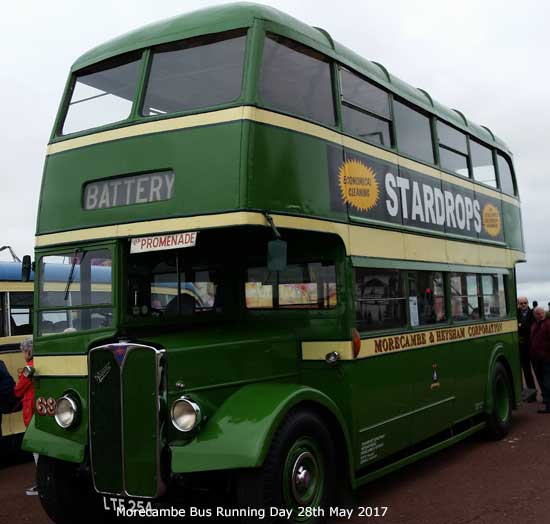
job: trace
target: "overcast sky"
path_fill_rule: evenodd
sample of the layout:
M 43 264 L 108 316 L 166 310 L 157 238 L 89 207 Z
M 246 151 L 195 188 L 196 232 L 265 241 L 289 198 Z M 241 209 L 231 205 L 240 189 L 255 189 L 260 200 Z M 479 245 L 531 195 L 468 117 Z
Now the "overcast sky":
M 395 75 L 413 85 L 424 89 L 446 106 L 459 109 L 474 122 L 487 126 L 508 143 L 513 152 L 519 181 L 528 263 L 517 266 L 518 292 L 545 304 L 550 300 L 550 258 L 548 252 L 550 241 L 550 179 L 544 156 L 550 145 L 550 105 L 548 101 L 550 35 L 548 25 L 550 4 L 532 0 L 519 2 L 456 0 L 313 1 L 271 0 L 269 4 L 311 25 L 324 28 L 338 41 L 367 58 L 381 63 Z M 0 25 L 1 62 L 0 73 L 3 115 L 0 131 L 2 182 L 0 197 L 1 244 L 11 244 L 20 256 L 33 252 L 36 213 L 45 149 L 68 72 L 73 61 L 87 50 L 115 36 L 148 23 L 211 5 L 226 3 L 222 1 L 125 0 L 84 2 L 77 0 L 57 0 L 53 2 L 27 0 L 23 2 L 5 2 L 1 8 Z

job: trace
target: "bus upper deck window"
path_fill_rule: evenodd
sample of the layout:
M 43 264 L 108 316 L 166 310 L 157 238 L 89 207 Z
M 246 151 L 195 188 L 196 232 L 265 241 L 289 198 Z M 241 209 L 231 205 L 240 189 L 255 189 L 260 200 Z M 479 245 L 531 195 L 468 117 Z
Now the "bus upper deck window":
M 514 180 L 511 167 L 510 161 L 504 156 L 497 152 L 498 169 L 499 173 L 500 186 L 502 191 L 512 196 L 516 194 Z
M 332 90 L 330 63 L 323 55 L 299 43 L 274 35 L 269 35 L 265 40 L 263 54 L 260 87 L 261 100 L 268 105 L 281 110 L 318 121 L 331 126 L 335 125 L 335 113 Z
M 431 164 L 434 164 L 434 158 L 430 122 L 428 117 L 400 102 L 394 101 L 394 114 L 397 137 L 397 143 L 399 152 L 404 153 L 413 157 Z
M 390 127 L 391 117 L 388 93 L 380 88 L 345 69 L 341 68 L 340 72 L 343 103 L 342 107 L 344 131 L 364 140 L 387 147 L 392 147 Z
M 130 58 L 120 59 L 77 73 L 62 130 L 63 135 L 81 131 L 116 122 L 126 119 L 130 114 L 138 82 L 140 63 L 139 56 L 134 55 Z
M 438 120 L 437 123 L 437 133 L 439 144 L 439 154 L 441 167 L 448 170 L 465 177 L 469 177 L 468 158 L 468 148 L 466 135 L 460 131 Z
M 246 36 L 242 31 L 200 37 L 162 46 L 153 51 L 149 77 L 142 113 L 145 117 L 179 112 L 212 106 L 231 102 L 239 98 L 242 85 Z
M 473 174 L 475 180 L 483 183 L 492 187 L 497 187 L 497 183 L 495 170 L 493 162 L 492 153 L 490 149 L 472 140 L 471 139 L 470 144 Z

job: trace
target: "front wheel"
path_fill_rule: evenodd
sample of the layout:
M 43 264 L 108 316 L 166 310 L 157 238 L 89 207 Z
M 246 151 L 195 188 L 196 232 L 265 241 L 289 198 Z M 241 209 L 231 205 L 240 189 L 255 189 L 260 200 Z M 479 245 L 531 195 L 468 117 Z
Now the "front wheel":
M 334 490 L 335 460 L 334 444 L 329 431 L 317 415 L 308 411 L 298 411 L 287 416 L 273 438 L 268 454 L 261 468 L 238 472 L 236 489 L 237 501 L 240 508 L 263 509 L 265 513 L 265 521 L 272 522 L 279 519 L 302 524 L 312 524 L 324 521 L 325 510 L 330 504 Z M 245 517 L 242 522 L 258 522 L 258 517 L 253 515 L 252 518 Z
M 37 466 L 37 487 L 40 500 L 43 508 L 49 517 L 55 524 L 94 523 L 104 522 L 99 512 L 99 508 L 96 496 L 88 478 L 80 473 L 78 465 L 41 455 L 40 454 Z
M 506 436 L 510 428 L 513 400 L 512 388 L 508 374 L 502 363 L 498 362 L 494 366 L 492 378 L 493 407 L 487 418 L 487 433 L 489 437 L 494 440 L 498 440 Z

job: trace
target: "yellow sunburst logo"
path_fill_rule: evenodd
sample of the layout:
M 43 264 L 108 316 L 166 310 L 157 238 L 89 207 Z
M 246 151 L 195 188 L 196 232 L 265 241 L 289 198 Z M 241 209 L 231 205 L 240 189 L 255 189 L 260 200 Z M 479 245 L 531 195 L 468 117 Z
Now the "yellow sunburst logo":
M 343 201 L 361 211 L 367 211 L 375 207 L 379 199 L 379 187 L 374 170 L 361 162 L 356 160 L 348 160 L 342 164 L 339 170 L 339 184 Z
M 483 226 L 485 230 L 489 235 L 493 237 L 497 237 L 500 233 L 502 228 L 502 223 L 500 213 L 497 207 L 490 203 L 484 206 L 482 213 L 482 220 Z

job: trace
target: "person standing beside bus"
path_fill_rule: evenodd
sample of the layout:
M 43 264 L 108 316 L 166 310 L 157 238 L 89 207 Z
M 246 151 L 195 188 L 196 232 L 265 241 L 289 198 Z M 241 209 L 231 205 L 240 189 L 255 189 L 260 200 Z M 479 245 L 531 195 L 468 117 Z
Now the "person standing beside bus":
M 518 323 L 518 339 L 519 345 L 520 361 L 523 373 L 525 388 L 534 391 L 526 398 L 527 402 L 532 402 L 536 401 L 536 388 L 532 370 L 530 351 L 530 346 L 531 326 L 535 321 L 532 308 L 530 309 L 527 297 L 518 297 L 517 319 Z
M 12 413 L 17 403 L 17 400 L 14 395 L 14 382 L 6 367 L 4 361 L 0 360 L 0 437 L 2 437 L 2 414 Z
M 14 389 L 15 396 L 22 400 L 22 409 L 23 421 L 26 427 L 28 427 L 32 419 L 34 411 L 34 384 L 32 379 L 24 375 L 23 371 L 21 371 L 16 385 Z M 33 366 L 33 341 L 32 336 L 23 340 L 20 347 L 26 362 L 28 366 Z M 26 495 L 36 495 L 38 494 L 36 486 L 26 489 Z M 36 464 L 38 460 L 38 454 L 34 453 L 34 458 Z
M 542 392 L 542 399 L 546 409 L 539 409 L 537 413 L 550 413 L 550 319 L 547 319 L 544 309 L 541 306 L 534 309 L 535 321 L 531 327 L 531 358 L 536 377 Z

